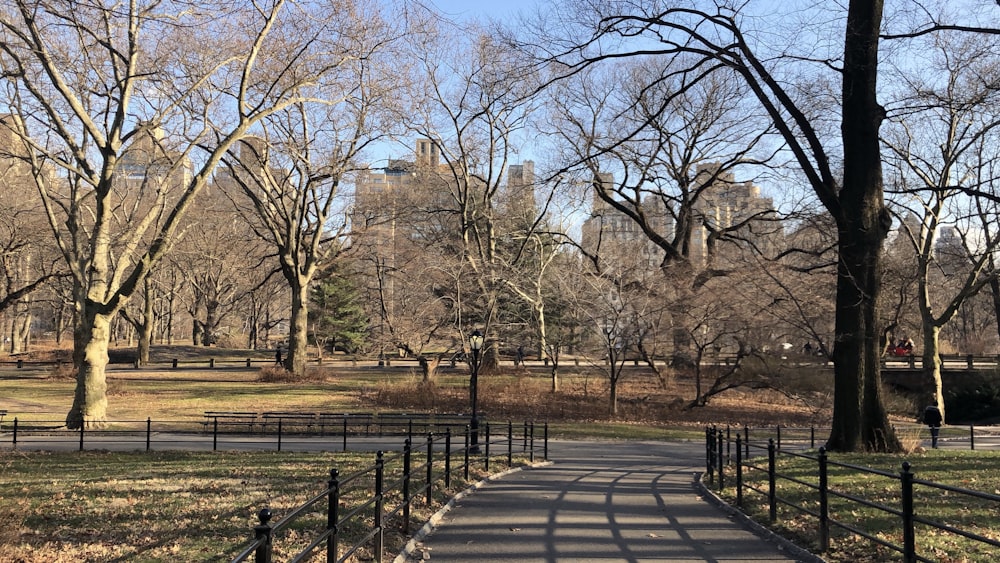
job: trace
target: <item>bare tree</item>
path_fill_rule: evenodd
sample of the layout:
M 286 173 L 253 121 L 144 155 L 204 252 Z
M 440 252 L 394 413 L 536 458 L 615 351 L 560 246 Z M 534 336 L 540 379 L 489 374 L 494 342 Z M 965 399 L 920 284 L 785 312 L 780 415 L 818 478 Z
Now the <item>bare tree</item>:
M 560 138 L 571 162 L 579 162 L 584 175 L 595 179 L 592 186 L 596 196 L 591 214 L 614 228 L 617 215 L 635 224 L 635 235 L 655 247 L 648 258 L 662 271 L 672 292 L 673 364 L 691 365 L 690 327 L 680 326 L 684 305 L 696 297 L 710 278 L 728 275 L 738 264 L 729 259 L 734 249 L 760 236 L 765 227 L 772 230 L 777 217 L 769 201 L 759 196 L 751 182 L 735 181 L 737 166 L 750 171 L 750 165 L 769 162 L 775 149 L 768 144 L 769 127 L 743 101 L 747 94 L 736 76 L 719 73 L 688 85 L 679 72 L 688 67 L 689 58 L 660 59 L 639 57 L 616 65 L 614 70 L 592 67 L 553 88 L 555 134 Z M 594 235 L 582 245 L 585 252 L 594 253 Z M 736 209 L 730 201 L 738 199 L 746 205 Z M 603 260 L 615 252 L 601 252 Z
M 349 201 L 344 197 L 343 186 L 361 164 L 360 158 L 366 148 L 388 132 L 382 114 L 394 104 L 393 89 L 399 87 L 397 62 L 401 59 L 393 47 L 400 34 L 388 16 L 371 3 L 360 17 L 345 19 L 326 19 L 330 27 L 324 25 L 326 56 L 330 61 L 324 89 L 311 92 L 313 99 L 274 113 L 259 124 L 263 132 L 258 139 L 245 140 L 226 162 L 231 172 L 230 176 L 250 202 L 261 237 L 274 248 L 281 273 L 291 289 L 289 346 L 285 366 L 295 374 L 304 374 L 307 356 L 309 286 L 318 273 L 328 269 L 349 242 L 347 209 Z
M 557 68 L 561 75 L 574 74 L 604 62 L 639 56 L 681 57 L 688 62 L 672 72 L 684 84 L 698 84 L 717 72 L 736 73 L 769 118 L 812 189 L 838 225 L 839 261 L 834 358 L 836 391 L 832 432 L 826 446 L 833 450 L 895 450 L 900 447 L 888 420 L 881 396 L 879 350 L 880 331 L 876 321 L 882 244 L 892 222 L 883 204 L 879 129 L 885 112 L 877 101 L 878 49 L 883 3 L 879 0 L 851 0 L 847 5 L 844 41 L 840 53 L 814 51 L 783 57 L 781 50 L 791 51 L 790 45 L 778 45 L 769 53 L 766 42 L 748 36 L 739 8 L 707 3 L 702 7 L 674 7 L 653 1 L 632 3 L 598 2 L 574 13 L 584 18 L 590 35 L 583 40 L 550 41 L 543 48 L 549 68 Z M 809 82 L 817 82 L 816 75 L 834 68 L 830 61 L 836 61 L 842 86 L 839 101 L 841 132 L 840 140 L 825 137 L 826 117 L 811 113 L 809 104 L 814 100 L 808 87 L 798 90 L 794 65 L 804 63 Z M 842 177 L 836 173 L 835 161 L 843 163 Z M 817 51 L 822 44 L 807 43 Z
M 107 418 L 105 370 L 111 321 L 169 248 L 182 219 L 226 152 L 264 118 L 309 99 L 328 84 L 323 79 L 340 61 L 330 57 L 326 42 L 331 30 L 355 15 L 353 2 L 321 7 L 278 0 L 250 5 L 238 2 L 187 3 L 135 2 L 128 4 L 83 3 L 59 0 L 44 3 L 16 0 L 0 14 L 0 40 L 6 104 L 19 115 L 23 127 L 16 132 L 29 147 L 34 171 L 51 165 L 60 171 L 51 177 L 34 175 L 58 246 L 74 278 L 77 316 L 74 349 L 78 385 L 66 425 L 73 428 L 100 423 Z M 123 177 L 130 173 L 125 152 L 135 143 L 152 141 L 156 168 L 135 171 L 156 180 L 143 183 L 141 192 L 123 191 Z
M 521 61 L 522 53 L 499 39 L 495 31 L 473 23 L 460 26 L 438 23 L 429 18 L 421 34 L 415 34 L 411 46 L 416 62 L 414 73 L 415 90 L 408 110 L 412 131 L 427 141 L 426 152 L 418 154 L 427 186 L 439 195 L 426 201 L 428 214 L 446 217 L 454 236 L 437 238 L 443 253 L 461 256 L 466 279 L 462 284 L 464 295 L 455 334 L 464 342 L 465 320 L 481 327 L 491 345 L 496 342 L 494 331 L 502 296 L 510 295 L 504 272 L 511 262 L 502 260 L 501 239 L 508 234 L 499 231 L 501 210 L 499 204 L 509 168 L 514 162 L 533 109 L 537 76 Z M 488 370 L 497 359 L 493 346 L 484 355 L 485 366 Z
M 992 260 L 1000 244 L 996 188 L 1000 178 L 993 175 L 1000 162 L 1000 94 L 995 77 L 1000 69 L 1000 53 L 996 48 L 995 38 L 972 34 L 923 36 L 913 41 L 930 43 L 919 69 L 899 66 L 897 83 L 904 85 L 895 104 L 889 110 L 889 125 L 883 137 L 893 181 L 888 191 L 902 219 L 899 238 L 907 242 L 914 261 L 915 297 L 923 337 L 921 354 L 924 373 L 935 389 L 936 402 L 944 414 L 940 351 L 940 332 L 958 313 L 963 305 L 998 276 Z
M 44 223 L 44 216 L 38 208 L 39 203 L 32 176 L 32 169 L 26 161 L 29 151 L 16 132 L 20 129 L 20 121 L 14 115 L 1 115 L 0 120 L 0 222 L 0 314 L 10 319 L 1 325 L 6 347 L 11 353 L 24 351 L 31 322 L 31 310 L 27 301 L 30 295 L 59 273 L 58 256 L 46 251 L 46 234 L 39 226 Z M 8 316 L 3 314 L 10 309 L 21 309 Z

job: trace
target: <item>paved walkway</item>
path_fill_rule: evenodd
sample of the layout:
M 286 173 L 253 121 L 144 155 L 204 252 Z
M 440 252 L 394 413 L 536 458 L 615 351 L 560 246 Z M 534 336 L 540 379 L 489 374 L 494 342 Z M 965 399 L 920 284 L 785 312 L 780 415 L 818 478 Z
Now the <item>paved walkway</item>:
M 562 562 L 585 563 L 590 562 L 705 561 L 718 563 L 821 561 L 794 547 L 756 535 L 740 520 L 699 494 L 693 476 L 703 470 L 704 448 L 700 444 L 635 442 L 608 443 L 551 441 L 550 446 L 551 465 L 511 473 L 460 499 L 439 521 L 436 528 L 408 554 L 401 555 L 396 561 L 467 562 Z

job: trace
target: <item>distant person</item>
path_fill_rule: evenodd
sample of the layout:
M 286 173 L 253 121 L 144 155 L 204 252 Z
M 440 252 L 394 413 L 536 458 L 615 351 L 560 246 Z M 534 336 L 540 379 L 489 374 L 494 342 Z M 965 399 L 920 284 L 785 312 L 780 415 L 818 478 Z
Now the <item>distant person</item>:
M 803 353 L 806 355 L 811 355 L 813 350 L 813 346 L 812 348 L 811 342 L 808 341 L 804 344 L 803 349 Z
M 515 366 L 522 365 L 524 360 L 524 350 L 523 345 L 517 347 L 515 358 Z
M 942 420 L 941 412 L 936 404 L 931 404 L 925 408 L 923 415 L 923 421 L 929 428 L 932 441 L 932 448 L 936 449 Z
M 281 346 L 278 346 L 276 350 L 276 365 L 283 365 L 282 358 L 282 351 Z

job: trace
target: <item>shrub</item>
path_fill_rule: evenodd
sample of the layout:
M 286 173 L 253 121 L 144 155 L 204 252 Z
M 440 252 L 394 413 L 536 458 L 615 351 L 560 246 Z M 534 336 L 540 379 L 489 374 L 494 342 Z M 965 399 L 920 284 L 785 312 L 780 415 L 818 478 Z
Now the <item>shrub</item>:
M 948 415 L 949 424 L 983 422 L 988 420 L 1000 418 L 1000 385 L 990 381 L 985 381 L 974 387 L 960 388 L 945 394 L 945 408 Z
M 308 369 L 304 375 L 297 375 L 278 365 L 270 365 L 260 369 L 257 381 L 263 383 L 291 383 L 314 382 L 320 382 L 325 381 L 325 377 L 324 372 L 320 370 Z

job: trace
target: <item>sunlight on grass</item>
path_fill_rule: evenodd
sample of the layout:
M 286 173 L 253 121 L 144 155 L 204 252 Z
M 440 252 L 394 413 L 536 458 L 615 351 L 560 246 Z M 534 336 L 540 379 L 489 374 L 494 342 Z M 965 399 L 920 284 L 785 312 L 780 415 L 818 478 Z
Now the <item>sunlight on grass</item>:
M 250 539 L 258 510 L 269 506 L 277 519 L 325 489 L 331 468 L 337 468 L 343 476 L 373 465 L 375 454 L 262 452 L 244 453 L 229 452 L 209 453 L 173 452 L 133 453 L 88 452 L 67 454 L 0 452 L 0 560 L 33 562 L 88 561 L 219 561 L 232 559 Z M 275 541 L 278 555 L 300 548 L 312 539 L 311 531 L 325 526 L 325 518 L 312 513 Z M 453 489 L 446 491 L 437 486 L 435 498 L 439 504 L 465 484 L 453 476 Z M 417 502 L 412 517 L 414 528 L 430 516 L 429 508 Z M 397 533 L 388 534 L 386 549 L 399 550 L 405 538 Z M 343 490 L 344 501 L 370 494 L 370 490 Z M 401 468 L 387 465 L 387 481 L 401 478 Z M 390 494 L 386 502 L 400 502 Z M 474 472 L 473 479 L 482 478 L 481 472 Z
M 871 468 L 899 476 L 904 460 L 911 464 L 911 471 L 918 481 L 914 486 L 914 513 L 921 518 L 938 522 L 996 540 L 1000 539 L 1000 531 L 996 526 L 1000 503 L 991 500 L 979 499 L 919 483 L 927 481 L 995 495 L 1000 493 L 1000 451 L 934 450 L 903 455 L 877 454 L 830 454 L 830 461 Z M 818 510 L 818 471 L 816 461 L 798 457 L 778 456 L 776 470 L 786 478 L 777 480 L 779 497 L 778 520 L 773 524 L 769 524 L 767 499 L 758 493 L 744 488 L 744 512 L 800 545 L 818 549 L 818 520 L 788 505 L 802 506 L 812 511 Z M 828 473 L 830 490 L 897 510 L 901 509 L 900 483 L 897 479 L 831 464 Z M 919 523 L 916 529 L 918 555 L 937 561 L 991 562 L 997 559 L 991 546 Z M 894 514 L 831 495 L 829 502 L 830 518 L 845 525 L 860 529 L 893 544 L 902 545 L 900 518 Z M 831 549 L 823 555 L 827 561 L 836 562 L 901 560 L 900 554 L 837 527 L 831 527 Z M 765 471 L 744 470 L 745 483 L 761 491 L 767 491 L 767 475 Z M 735 504 L 735 490 L 730 487 L 721 494 L 728 502 Z

